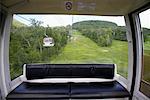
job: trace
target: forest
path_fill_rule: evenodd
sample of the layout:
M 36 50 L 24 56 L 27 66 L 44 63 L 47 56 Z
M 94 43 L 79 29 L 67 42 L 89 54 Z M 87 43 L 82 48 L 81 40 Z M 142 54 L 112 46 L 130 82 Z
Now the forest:
M 112 22 L 105 21 L 93 20 L 88 20 L 90 21 L 86 21 L 78 22 L 73 24 L 73 29 L 75 29 L 81 32 L 82 34 L 83 32 L 83 35 L 88 37 L 94 41 L 100 46 L 110 46 L 112 43 L 113 38 L 114 40 L 127 41 L 126 28 L 125 26 L 116 26 L 118 25 Z M 144 33 L 144 42 L 149 41 L 150 33 L 150 29 L 146 28 L 142 28 L 142 32 Z
M 54 27 L 52 28 L 48 26 L 46 28 L 40 25 L 43 23 L 41 21 L 37 21 L 33 19 L 31 19 L 31 26 L 27 26 L 21 23 L 16 20 L 14 20 L 11 31 L 10 40 L 10 48 L 9 52 L 10 66 L 10 70 L 12 78 L 14 78 L 21 74 L 22 72 L 22 68 L 23 64 L 32 63 L 46 63 L 50 62 L 52 56 L 55 56 L 59 54 L 60 51 L 61 53 L 61 48 L 63 48 L 66 44 L 67 43 L 68 29 L 65 27 Z M 50 37 L 53 37 L 55 44 L 56 45 L 50 48 L 44 47 L 43 46 L 43 39 L 45 36 L 45 34 Z
M 22 68 L 23 64 L 32 63 L 55 63 L 57 62 L 53 62 L 56 58 L 63 54 L 64 49 L 71 41 L 72 36 L 73 38 L 73 30 L 76 35 L 75 36 L 83 38 L 82 36 L 84 36 L 95 42 L 100 48 L 106 47 L 110 48 L 114 46 L 114 43 L 120 43 L 117 41 L 124 41 L 127 45 L 126 29 L 124 26 L 119 26 L 116 24 L 111 22 L 105 21 L 96 20 L 92 20 L 77 22 L 72 25 L 56 27 L 48 27 L 50 26 L 45 27 L 41 26 L 42 22 L 34 19 L 31 19 L 31 26 L 28 26 L 16 20 L 13 20 L 12 29 L 11 27 L 10 44 L 9 53 L 10 65 L 10 69 L 11 79 L 13 79 L 17 77 L 22 74 Z M 55 45 L 52 47 L 44 47 L 43 44 L 43 38 L 47 36 L 52 37 L 54 40 Z M 144 28 L 142 30 L 144 34 L 144 38 L 145 42 L 150 41 L 150 29 Z M 127 68 L 127 57 L 126 55 L 124 62 L 119 63 L 120 59 L 118 58 L 116 63 L 120 66 L 126 66 Z M 81 60 L 76 63 L 88 63 Z M 69 50 L 76 50 L 72 48 L 74 47 L 68 47 Z M 97 58 L 102 58 L 101 55 L 97 55 Z M 59 61 L 56 63 L 66 63 L 65 61 L 59 62 Z M 82 56 L 83 59 L 87 58 Z M 79 58 L 75 57 L 74 60 Z M 70 55 L 66 55 L 72 57 L 71 54 Z M 101 63 L 101 61 L 100 61 L 96 63 Z M 126 73 L 122 75 L 126 76 Z M 120 51 L 124 49 L 123 47 Z M 84 52 L 84 56 L 85 54 L 87 52 Z M 126 54 L 127 56 L 127 51 L 126 52 L 125 50 Z M 80 42 L 84 42 L 86 41 L 82 41 Z M 68 63 L 72 63 L 74 62 L 70 62 Z M 127 49 L 127 46 L 125 48 Z M 115 48 L 114 51 L 116 50 Z

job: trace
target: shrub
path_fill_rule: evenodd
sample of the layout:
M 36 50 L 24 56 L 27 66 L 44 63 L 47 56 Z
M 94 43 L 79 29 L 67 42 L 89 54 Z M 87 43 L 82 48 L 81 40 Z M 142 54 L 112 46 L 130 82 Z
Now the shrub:
M 99 29 L 84 29 L 81 31 L 83 34 L 83 35 L 88 37 L 95 42 L 100 46 L 104 46 L 102 47 L 106 46 L 110 46 L 112 43 L 112 30 L 108 28 L 109 29 L 103 28 Z

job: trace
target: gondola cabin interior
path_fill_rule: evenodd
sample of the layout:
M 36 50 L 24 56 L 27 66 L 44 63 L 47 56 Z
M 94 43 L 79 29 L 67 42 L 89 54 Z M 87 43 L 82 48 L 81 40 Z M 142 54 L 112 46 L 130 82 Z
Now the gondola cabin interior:
M 150 100 L 150 0 L 1 0 L 0 3 L 0 100 L 77 100 L 133 100 Z

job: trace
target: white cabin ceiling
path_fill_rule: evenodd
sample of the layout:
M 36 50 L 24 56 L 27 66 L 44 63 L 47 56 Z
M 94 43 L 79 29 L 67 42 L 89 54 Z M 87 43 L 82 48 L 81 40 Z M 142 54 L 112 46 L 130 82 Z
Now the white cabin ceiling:
M 9 9 L 14 13 L 35 13 L 37 14 L 42 13 L 46 13 L 63 14 L 86 14 L 103 15 L 123 15 L 128 14 L 128 13 L 133 11 L 149 2 L 150 2 L 150 0 L 2 0 L 1 3 L 3 5 Z M 68 1 L 72 2 L 72 9 L 70 10 L 66 10 L 66 8 L 65 3 Z

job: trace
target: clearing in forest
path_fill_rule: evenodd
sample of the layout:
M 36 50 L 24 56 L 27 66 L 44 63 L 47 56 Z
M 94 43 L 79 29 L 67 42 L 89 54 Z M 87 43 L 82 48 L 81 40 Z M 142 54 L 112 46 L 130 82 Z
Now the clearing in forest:
M 73 31 L 72 37 L 71 37 L 66 46 L 65 46 L 60 54 L 54 57 L 53 58 L 51 62 L 51 63 L 66 64 L 92 64 L 109 63 L 113 63 L 117 64 L 118 69 L 118 73 L 124 76 L 128 75 L 127 74 L 127 66 L 128 66 L 127 62 L 128 56 L 127 58 L 128 52 L 127 42 L 120 41 L 114 40 L 113 41 L 112 46 L 106 47 L 102 47 L 98 46 L 95 42 L 88 38 L 84 36 L 79 32 L 77 31 Z

